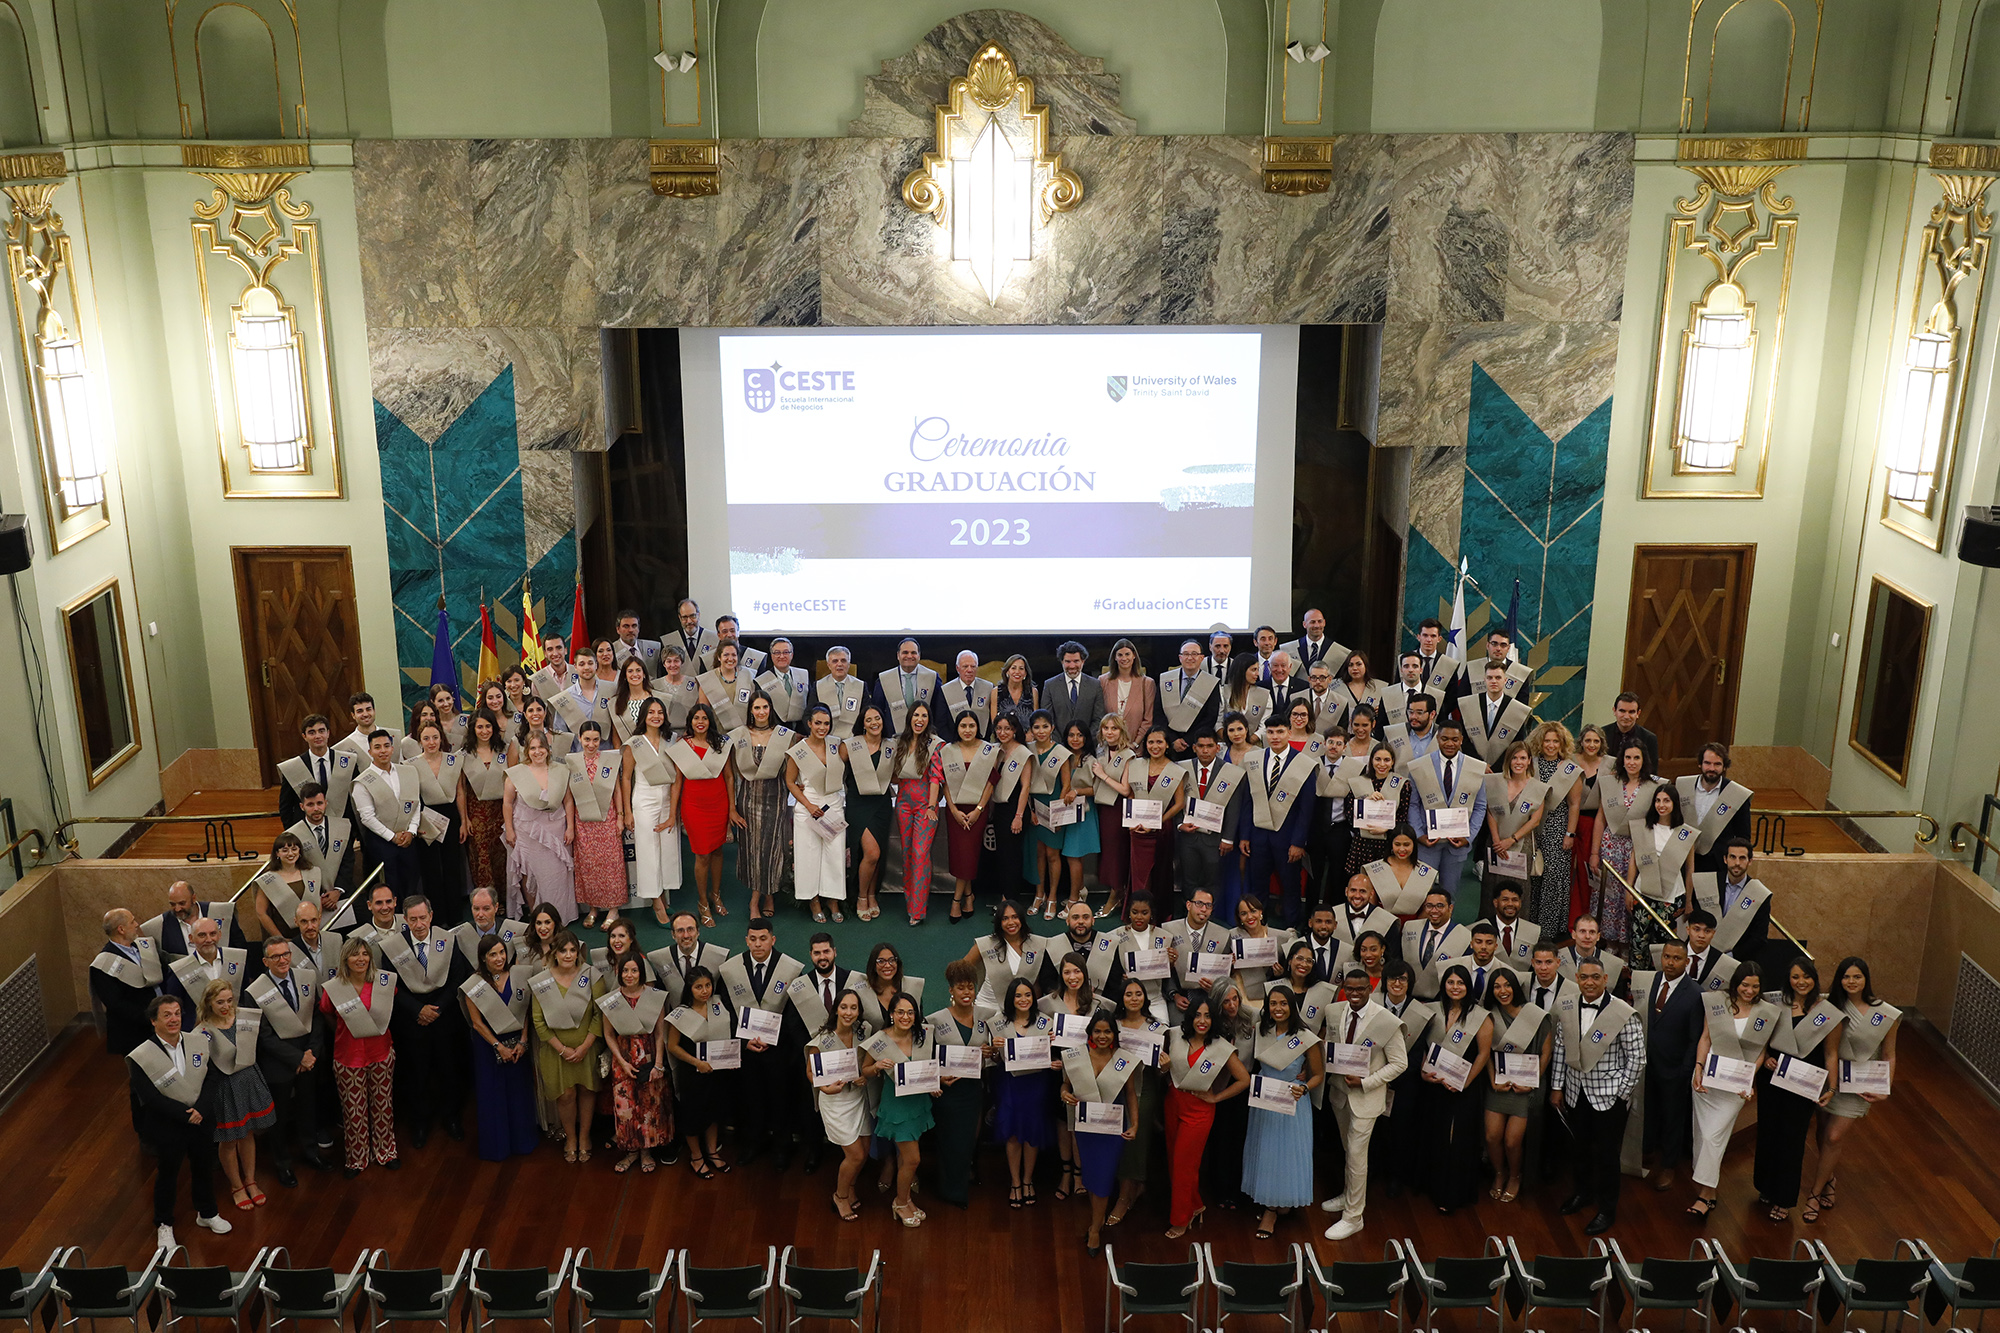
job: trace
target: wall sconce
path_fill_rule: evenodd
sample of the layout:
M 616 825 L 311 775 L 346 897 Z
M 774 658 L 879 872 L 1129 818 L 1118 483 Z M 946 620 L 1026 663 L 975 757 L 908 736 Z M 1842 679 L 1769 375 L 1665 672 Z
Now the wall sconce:
M 2000 171 L 2000 149 L 1977 144 L 1933 144 L 1929 160 L 1943 194 L 1921 235 L 1921 261 L 1898 391 L 1884 429 L 1881 450 L 1886 476 L 1883 522 L 1933 549 L 1942 549 L 1941 500 L 1950 483 L 1964 387 L 1957 355 L 1961 345 L 1971 345 L 1980 309 L 1980 281 L 1989 248 L 1992 220 L 1984 206 L 1984 195 Z
M 1322 42 L 1317 41 L 1309 45 L 1299 41 L 1294 41 L 1285 46 L 1286 54 L 1294 63 L 1320 63 L 1330 55 L 1330 48 Z
M 239 430 L 248 453 L 252 472 L 294 472 L 304 470 L 308 432 L 302 358 L 293 314 L 269 287 L 254 284 L 243 291 L 241 302 L 233 311 L 230 339 Z
M 52 551 L 60 552 L 110 525 L 107 479 L 112 461 L 107 426 L 98 407 L 88 359 L 78 331 L 79 302 L 70 242 L 53 202 L 67 168 L 60 154 L 0 158 L 0 180 L 31 171 L 58 179 L 6 184 L 4 191 L 11 204 L 5 235 L 11 296 L 28 382 L 29 412 L 40 458 L 41 487 Z
M 1748 431 L 1755 356 L 1754 311 L 1737 285 L 1719 280 L 1708 289 L 1683 337 L 1680 391 L 1677 404 L 1674 445 L 1682 470 L 1731 472 Z
M 1033 80 L 1019 75 L 1008 51 L 988 42 L 972 58 L 966 75 L 951 81 L 947 103 L 936 106 L 936 152 L 925 153 L 922 166 L 905 179 L 902 196 L 911 209 L 928 215 L 941 227 L 951 260 L 965 263 L 991 303 L 996 303 L 1015 264 L 1033 260 L 1035 229 L 1082 201 L 1082 181 L 1062 165 L 1060 154 L 1048 154 L 1049 108 L 1033 104 Z
M 694 69 L 698 60 L 697 55 L 692 51 L 685 51 L 675 54 L 662 51 L 654 56 L 654 60 L 666 73 L 687 73 Z

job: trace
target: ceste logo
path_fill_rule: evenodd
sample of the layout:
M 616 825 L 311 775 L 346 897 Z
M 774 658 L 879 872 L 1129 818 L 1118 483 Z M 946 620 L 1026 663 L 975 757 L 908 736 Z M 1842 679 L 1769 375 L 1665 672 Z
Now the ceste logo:
M 852 393 L 856 387 L 854 370 L 788 370 L 775 361 L 770 368 L 749 368 L 744 371 L 744 402 L 753 412 L 766 413 L 778 404 L 779 394 Z
M 745 403 L 752 411 L 760 413 L 767 412 L 776 404 L 776 379 L 773 370 L 761 368 L 752 368 L 744 370 L 744 383 L 743 390 Z

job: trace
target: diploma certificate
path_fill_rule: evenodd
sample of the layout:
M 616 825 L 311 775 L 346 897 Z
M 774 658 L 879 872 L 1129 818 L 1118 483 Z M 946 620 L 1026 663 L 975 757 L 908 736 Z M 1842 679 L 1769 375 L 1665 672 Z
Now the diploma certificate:
M 732 1070 L 741 1068 L 741 1042 L 732 1039 L 698 1043 L 699 1058 L 707 1062 L 715 1070 Z
M 1222 829 L 1225 805 L 1200 799 L 1196 799 L 1190 802 L 1186 821 L 1200 831 L 1220 834 Z
M 1840 1062 L 1839 1092 L 1887 1097 L 1891 1091 L 1891 1064 L 1886 1061 L 1844 1061 Z
M 810 1053 L 808 1059 L 810 1076 L 814 1087 L 821 1088 L 837 1083 L 853 1081 L 859 1077 L 858 1053 L 853 1050 L 840 1049 L 832 1051 Z
M 1275 966 L 1279 960 L 1278 948 L 1279 940 L 1274 936 L 1267 935 L 1259 938 L 1237 936 L 1233 941 L 1233 947 L 1238 963 L 1244 966 Z
M 1133 798 L 1125 800 L 1124 819 L 1126 829 L 1144 831 L 1158 831 L 1162 825 L 1164 806 L 1162 801 L 1147 799 Z
M 1050 1066 L 1050 1042 L 1048 1036 L 1037 1034 L 1029 1036 L 1013 1036 L 1006 1040 L 1003 1052 L 1005 1069 L 1009 1072 L 1035 1072 L 1048 1070 Z
M 941 1087 L 941 1066 L 935 1060 L 908 1060 L 894 1064 L 895 1084 L 898 1095 L 926 1094 L 939 1091 Z
M 1370 1071 L 1371 1048 L 1360 1043 L 1328 1042 L 1327 1047 L 1328 1061 L 1332 1074 L 1343 1077 L 1366 1077 Z
M 1249 1105 L 1253 1108 L 1258 1108 L 1289 1116 L 1296 1116 L 1298 1099 L 1293 1094 L 1294 1084 L 1288 1080 L 1257 1075 L 1252 1078 Z
M 1534 1090 L 1540 1086 L 1540 1058 L 1536 1055 L 1513 1053 L 1495 1053 L 1495 1084 L 1503 1086 L 1511 1086 L 1524 1090 Z
M 1815 1102 L 1825 1087 L 1827 1071 L 1821 1067 L 1788 1055 L 1779 1055 L 1777 1068 L 1771 1078 L 1772 1084 Z
M 782 1016 L 777 1013 L 763 1010 L 753 1006 L 746 1006 L 738 1013 L 737 1034 L 738 1039 L 759 1041 L 767 1045 L 776 1045 L 779 1041 L 782 1029 Z
M 1167 949 L 1143 949 L 1126 951 L 1125 958 L 1127 977 L 1140 980 L 1162 980 L 1171 975 Z
M 955 1078 L 979 1078 L 982 1069 L 983 1053 L 978 1046 L 951 1044 L 941 1047 L 943 1075 Z
M 1079 1132 L 1115 1135 L 1123 1135 L 1125 1121 L 1123 1107 L 1114 1102 L 1078 1102 L 1074 1108 L 1073 1129 Z
M 1703 1071 L 1703 1084 L 1705 1088 L 1745 1096 L 1751 1093 L 1754 1085 L 1755 1065 L 1751 1062 L 1738 1060 L 1711 1053 Z
M 1472 1068 L 1471 1062 L 1447 1051 L 1439 1044 L 1434 1043 L 1426 1062 L 1426 1069 L 1454 1091 L 1462 1091 L 1468 1082 Z
M 1470 838 L 1470 812 L 1466 808 L 1457 806 L 1447 806 L 1427 812 L 1430 836 L 1440 839 L 1457 838 Z

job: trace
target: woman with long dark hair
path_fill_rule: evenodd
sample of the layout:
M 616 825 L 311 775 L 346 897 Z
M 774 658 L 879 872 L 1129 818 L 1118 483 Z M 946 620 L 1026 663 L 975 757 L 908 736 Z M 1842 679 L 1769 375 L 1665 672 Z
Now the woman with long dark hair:
M 1263 1210 L 1255 1234 L 1257 1240 L 1274 1237 L 1279 1216 L 1312 1203 L 1314 1190 L 1312 1109 L 1307 1097 L 1324 1082 L 1324 1043 L 1302 1028 L 1296 997 L 1289 987 L 1277 983 L 1266 990 L 1254 1051 L 1256 1073 L 1268 1092 L 1290 1097 L 1295 1107 L 1290 1114 L 1259 1105 L 1251 1105 L 1243 1153 L 1243 1188 Z
M 1120 1049 L 1117 1025 L 1109 1014 L 1099 1010 L 1089 1019 L 1085 1047 L 1064 1049 L 1062 1101 L 1069 1109 L 1079 1166 L 1079 1188 L 1089 1193 L 1092 1215 L 1084 1245 L 1093 1258 L 1100 1253 L 1110 1196 L 1117 1190 L 1120 1159 L 1136 1131 L 1137 1098 L 1130 1080 L 1141 1070 L 1141 1061 Z M 1103 1130 L 1090 1112 L 1106 1105 L 1117 1106 L 1120 1129 L 1115 1133 Z
M 728 816 L 737 844 L 737 875 L 750 889 L 750 916 L 775 917 L 778 889 L 783 882 L 794 829 L 786 808 L 786 757 L 797 733 L 779 724 L 772 699 L 760 688 L 753 689 L 746 708 L 746 722 L 730 735 L 735 768 L 734 800 Z M 813 901 L 814 920 L 822 922 L 827 918 L 816 894 Z
M 705 700 L 690 707 L 687 730 L 667 749 L 667 757 L 680 772 L 671 790 L 673 803 L 670 822 L 685 829 L 694 858 L 698 904 L 704 924 L 712 924 L 714 917 L 729 915 L 722 896 L 723 847 L 728 829 L 728 815 L 733 806 L 734 766 L 730 763 L 729 744 L 721 729 L 715 710 Z
M 1816 966 L 1810 956 L 1800 955 L 1789 965 L 1776 1030 L 1765 1053 L 1758 1079 L 1756 1151 L 1753 1176 L 1760 1200 L 1772 1221 L 1784 1222 L 1800 1199 L 1806 1139 L 1818 1111 L 1832 1098 L 1841 1050 L 1841 1029 L 1847 1013 L 1823 994 Z M 1821 1072 L 1819 1092 L 1809 1096 L 1772 1081 L 1782 1065 L 1788 1069 L 1800 1065 L 1816 1066 Z
M 1440 1214 L 1448 1214 L 1471 1202 L 1476 1194 L 1482 1133 L 1482 1106 L 1493 1024 L 1471 992 L 1472 975 L 1464 965 L 1456 962 L 1444 972 L 1436 1013 L 1427 1032 L 1428 1042 L 1422 1055 L 1413 1054 L 1412 1064 L 1421 1064 L 1420 1131 L 1430 1156 L 1428 1193 Z M 1454 1090 L 1428 1063 L 1434 1048 L 1469 1062 L 1472 1068 L 1462 1089 Z
M 1206 1147 L 1211 1136 L 1217 1105 L 1238 1097 L 1248 1088 L 1250 1077 L 1230 1040 L 1217 1032 L 1214 1000 L 1204 991 L 1192 998 L 1167 1046 L 1165 1066 L 1170 1084 L 1165 1098 L 1165 1130 L 1170 1178 L 1169 1239 L 1178 1239 L 1199 1222 L 1205 1210 L 1200 1186 Z
M 500 719 L 483 706 L 470 720 L 462 752 L 463 781 L 457 794 L 460 808 L 459 834 L 463 840 L 471 890 L 486 888 L 502 899 L 505 890 L 507 851 L 504 835 L 504 801 L 506 788 L 507 748 Z
M 903 730 L 897 739 L 893 756 L 896 791 L 895 815 L 902 852 L 902 884 L 910 927 L 918 926 L 926 919 L 932 848 L 938 826 L 938 799 L 943 780 L 938 743 L 930 731 L 930 708 L 920 701 L 907 711 Z
M 1896 1057 L 1896 1036 L 1902 1011 L 1876 997 L 1868 964 L 1858 956 L 1843 958 L 1833 970 L 1833 1000 L 1846 1016 L 1840 1035 L 1839 1069 L 1872 1061 L 1885 1064 L 1892 1087 Z M 1845 1140 L 1873 1105 L 1885 1099 L 1888 1093 L 1859 1092 L 1837 1088 L 1818 1120 L 1819 1155 L 1816 1168 L 1817 1184 L 1802 1213 L 1803 1221 L 1814 1222 L 1820 1213 L 1836 1205 L 1836 1175 Z
M 1033 1176 L 1039 1154 L 1054 1142 L 1050 1111 L 1051 1091 L 1056 1063 L 1052 1055 L 1047 1067 L 1005 1068 L 1006 1045 L 1011 1038 L 1046 1037 L 1048 1021 L 1037 1011 L 1036 985 L 1026 976 L 1017 976 L 1007 982 L 1001 994 L 1001 1014 L 997 1022 L 993 1056 L 1003 1061 L 1003 1072 L 1000 1078 L 994 1137 L 1004 1143 L 1010 1178 L 1009 1206 L 1016 1209 L 1037 1203 Z
M 895 797 L 892 792 L 897 750 L 888 733 L 888 713 L 874 703 L 863 703 L 852 734 L 841 743 L 846 789 L 846 816 L 855 853 L 857 876 L 856 919 L 864 921 L 879 917 L 878 889 L 894 820 Z
M 995 783 L 990 796 L 991 806 L 989 824 L 993 837 L 993 881 L 1002 899 L 1017 899 L 1025 882 L 1025 858 L 1029 855 L 1028 840 L 1032 839 L 1028 775 L 1031 753 L 1023 744 L 1018 720 L 1012 712 L 1003 712 L 993 720 L 993 743 L 1000 748 L 994 767 Z
M 1763 997 L 1762 973 L 1755 961 L 1738 964 L 1725 991 L 1704 992 L 1705 1025 L 1697 1049 L 1694 1076 L 1694 1163 L 1692 1173 L 1698 1192 L 1686 1213 L 1700 1223 L 1717 1207 L 1721 1164 L 1743 1107 L 1755 1093 L 1752 1089 L 1740 1093 L 1709 1085 L 1708 1072 L 1712 1057 L 1758 1067 L 1781 1018 L 1780 1007 Z

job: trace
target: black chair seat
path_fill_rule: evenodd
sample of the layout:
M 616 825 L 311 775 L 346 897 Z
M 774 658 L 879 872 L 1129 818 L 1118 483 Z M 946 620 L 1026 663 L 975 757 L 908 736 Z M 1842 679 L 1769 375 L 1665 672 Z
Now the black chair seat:
M 1137 1293 L 1124 1300 L 1124 1309 L 1130 1314 L 1164 1313 L 1180 1313 L 1188 1308 L 1188 1297 L 1183 1294 L 1187 1287 L 1199 1284 L 1201 1280 L 1199 1264 L 1192 1263 L 1156 1264 L 1126 1263 L 1118 1268 L 1118 1278 Z
M 690 1267 L 686 1271 L 686 1284 L 696 1294 L 695 1303 L 705 1318 L 754 1318 L 762 1313 L 760 1298 L 753 1294 L 766 1278 L 766 1268 L 759 1266 L 714 1269 Z
M 546 1268 L 530 1269 L 481 1269 L 475 1275 L 475 1285 L 486 1293 L 485 1304 L 488 1317 L 499 1319 L 539 1319 L 547 1317 L 554 1304 L 554 1295 L 543 1296 L 552 1284 L 552 1276 Z
M 1434 1308 L 1457 1308 L 1486 1305 L 1491 1299 L 1494 1282 L 1505 1276 L 1507 1260 L 1504 1256 L 1490 1256 L 1482 1258 L 1440 1257 L 1432 1261 L 1430 1272 L 1433 1285 L 1428 1297 Z
M 238 1311 L 229 1294 L 230 1287 L 242 1276 L 225 1267 L 204 1267 L 200 1268 L 169 1268 L 163 1271 L 160 1285 L 171 1297 L 175 1314 L 195 1318 L 232 1316 Z
M 1394 1301 L 1399 1293 L 1393 1289 L 1395 1283 L 1405 1275 L 1405 1264 L 1401 1260 L 1328 1263 L 1322 1271 L 1328 1282 L 1340 1288 L 1339 1295 L 1322 1289 L 1322 1298 L 1331 1311 L 1345 1313 L 1367 1312 L 1379 1309 Z
M 817 1318 L 858 1318 L 860 1314 L 860 1298 L 850 1299 L 848 1295 L 862 1286 L 862 1275 L 858 1269 L 814 1269 L 793 1266 L 787 1269 L 786 1281 L 798 1295 L 793 1302 L 795 1315 Z
M 1259 1313 L 1282 1314 L 1289 1310 L 1292 1298 L 1283 1292 L 1298 1276 L 1295 1266 L 1290 1264 L 1259 1264 L 1225 1261 L 1220 1266 L 1219 1280 L 1237 1294 L 1225 1298 L 1227 1309 L 1235 1313 L 1255 1314 Z
M 65 1303 L 74 1318 L 128 1318 L 134 1303 L 132 1297 L 124 1294 L 133 1281 L 130 1271 L 121 1265 L 84 1268 L 60 1268 L 56 1270 L 56 1287 L 65 1294 Z
M 612 1269 L 578 1268 L 577 1287 L 587 1294 L 591 1309 L 597 1317 L 612 1319 L 644 1319 L 651 1316 L 646 1297 L 654 1281 L 653 1274 L 644 1269 Z
M 27 1306 L 27 1300 L 34 1294 L 26 1290 L 30 1280 L 20 1267 L 0 1267 L 0 1319 L 26 1319 L 33 1313 Z
M 367 1286 L 373 1292 L 380 1318 L 391 1320 L 435 1320 L 445 1316 L 447 1302 L 439 1297 L 446 1285 L 446 1277 L 440 1268 L 404 1270 L 370 1269 Z
M 332 1268 L 310 1268 L 306 1269 L 268 1269 L 263 1278 L 281 1312 L 288 1318 L 333 1318 L 340 1312 L 336 1304 L 337 1276 Z

